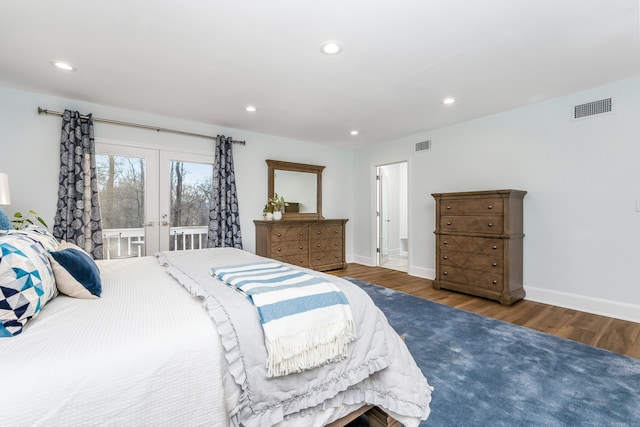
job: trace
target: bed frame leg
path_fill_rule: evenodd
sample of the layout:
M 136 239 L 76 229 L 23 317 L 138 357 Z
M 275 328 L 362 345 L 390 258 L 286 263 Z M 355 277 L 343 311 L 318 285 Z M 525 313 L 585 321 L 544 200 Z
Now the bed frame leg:
M 370 427 L 402 427 L 402 424 L 390 416 L 383 410 L 377 407 L 370 405 L 366 405 L 344 417 L 329 424 L 324 427 L 343 427 L 363 414 L 367 414 L 368 422 Z M 406 337 L 400 336 L 401 340 L 404 342 Z
M 370 405 L 366 405 L 361 408 L 351 413 L 346 416 L 327 425 L 324 427 L 343 427 L 363 414 L 367 414 L 368 423 L 370 427 L 402 427 L 402 424 L 391 417 L 383 410 L 377 407 Z
M 385 412 L 377 407 L 374 407 L 367 412 L 368 421 L 370 427 L 403 427 L 400 423 L 391 417 Z

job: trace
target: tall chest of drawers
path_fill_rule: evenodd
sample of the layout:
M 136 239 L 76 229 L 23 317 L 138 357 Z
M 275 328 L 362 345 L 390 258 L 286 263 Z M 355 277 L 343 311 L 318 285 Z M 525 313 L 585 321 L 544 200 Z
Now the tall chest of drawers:
M 505 305 L 510 305 L 524 297 L 523 280 L 523 201 L 526 191 L 516 190 L 485 191 L 432 194 L 436 203 L 436 277 L 432 286 L 437 289 L 444 288 L 496 300 Z
M 346 264 L 345 255 L 345 229 L 346 219 L 323 219 L 321 220 L 287 220 L 273 221 L 255 220 L 256 234 L 256 254 L 284 262 L 321 271 L 344 268 Z

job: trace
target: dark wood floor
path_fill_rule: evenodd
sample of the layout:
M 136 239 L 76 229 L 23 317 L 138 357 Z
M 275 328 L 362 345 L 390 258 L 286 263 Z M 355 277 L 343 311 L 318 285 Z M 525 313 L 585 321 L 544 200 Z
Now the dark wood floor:
M 525 300 L 520 301 L 509 307 L 505 307 L 494 301 L 445 290 L 437 290 L 432 287 L 430 280 L 412 276 L 399 271 L 377 267 L 372 267 L 351 263 L 344 269 L 327 272 L 337 276 L 347 276 L 394 289 L 443 304 L 555 335 L 637 358 L 640 358 L 640 323 L 636 323 Z

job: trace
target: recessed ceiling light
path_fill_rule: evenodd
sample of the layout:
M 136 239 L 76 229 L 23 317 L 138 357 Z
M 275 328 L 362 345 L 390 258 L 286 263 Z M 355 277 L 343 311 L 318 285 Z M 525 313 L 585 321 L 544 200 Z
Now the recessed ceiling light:
M 335 41 L 325 41 L 321 46 L 321 52 L 328 55 L 334 55 L 339 54 L 342 50 L 343 49 L 341 44 Z
M 75 68 L 71 65 L 70 64 L 63 61 L 53 61 L 52 64 L 56 67 L 62 70 L 67 71 L 75 71 Z
M 252 106 L 248 106 L 244 109 L 248 112 L 253 112 L 257 111 L 256 107 Z
M 350 133 L 351 135 L 355 135 L 354 136 L 359 134 L 360 133 L 356 130 L 352 130 Z
M 443 99 L 442 103 L 445 104 L 452 104 L 456 102 L 456 99 L 452 97 L 448 97 L 448 98 Z

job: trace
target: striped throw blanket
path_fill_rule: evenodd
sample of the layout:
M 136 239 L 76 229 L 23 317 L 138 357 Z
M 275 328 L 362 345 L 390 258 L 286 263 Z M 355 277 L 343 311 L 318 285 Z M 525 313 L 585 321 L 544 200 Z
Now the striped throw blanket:
M 263 328 L 267 353 L 267 373 L 271 378 L 301 371 L 344 359 L 347 354 L 347 345 L 357 337 L 350 307 L 345 296 L 335 285 L 323 278 L 273 262 L 250 264 L 236 265 L 210 269 L 212 275 L 227 285 L 244 294 L 256 308 Z

